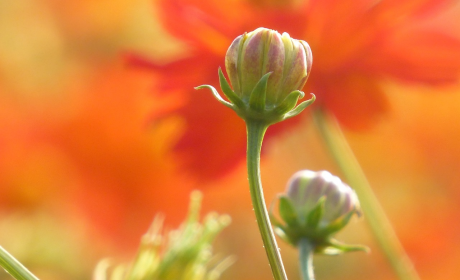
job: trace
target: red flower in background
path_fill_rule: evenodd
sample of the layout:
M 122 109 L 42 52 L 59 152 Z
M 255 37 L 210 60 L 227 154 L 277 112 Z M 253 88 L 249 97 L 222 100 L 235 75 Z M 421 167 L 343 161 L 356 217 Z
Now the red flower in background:
M 355 1 L 323 0 L 299 1 L 236 1 L 160 0 L 158 5 L 162 23 L 167 30 L 190 47 L 189 56 L 166 65 L 159 65 L 134 57 L 134 62 L 150 67 L 161 77 L 155 94 L 179 94 L 185 103 L 169 113 L 181 115 L 187 122 L 187 130 L 175 148 L 188 160 L 188 168 L 204 179 L 224 174 L 242 159 L 245 149 L 245 132 L 243 122 L 232 111 L 218 105 L 211 95 L 193 91 L 193 87 L 203 84 L 218 86 L 217 68 L 224 65 L 224 56 L 229 45 L 236 36 L 261 26 L 289 33 L 292 37 L 307 41 L 311 46 L 314 58 L 313 71 L 303 91 L 314 92 L 317 97 L 316 106 L 320 106 L 333 113 L 344 126 L 353 129 L 367 129 L 389 110 L 388 102 L 381 86 L 382 80 L 387 79 L 433 86 L 456 82 L 460 71 L 460 39 L 429 22 L 433 17 L 446 8 L 449 1 L 427 0 L 398 1 L 394 0 L 376 1 L 365 0 Z M 294 119 L 275 126 L 269 130 L 270 135 L 284 129 L 300 118 Z
M 174 119 L 165 120 L 152 128 L 146 125 L 147 115 L 158 106 L 148 94 L 151 83 L 151 75 L 123 69 L 122 64 L 117 61 L 94 69 L 93 78 L 82 86 L 67 89 L 72 92 L 45 113 L 40 110 L 33 110 L 3 98 L 0 112 L 0 129 L 3 133 L 0 138 L 0 202 L 2 210 L 47 208 L 58 214 L 88 218 L 91 223 L 91 233 L 99 236 L 110 237 L 119 248 L 136 248 L 141 234 L 143 234 L 157 212 L 167 212 L 168 224 L 177 225 L 183 219 L 184 211 L 183 205 L 187 205 L 192 184 L 176 173 L 176 163 L 170 152 L 170 145 L 174 142 L 180 127 Z

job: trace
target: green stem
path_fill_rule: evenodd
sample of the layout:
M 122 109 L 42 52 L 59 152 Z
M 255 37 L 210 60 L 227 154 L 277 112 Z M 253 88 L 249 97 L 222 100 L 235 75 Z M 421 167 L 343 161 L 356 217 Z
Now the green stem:
M 18 280 L 37 280 L 39 279 L 35 276 L 26 268 L 10 254 L 2 247 L 0 245 L 0 266 L 4 268 L 11 276 Z
M 249 183 L 252 202 L 257 221 L 269 262 L 275 280 L 287 280 L 287 278 L 274 234 L 271 225 L 264 198 L 263 194 L 263 190 L 260 177 L 260 155 L 263 138 L 268 127 L 265 123 L 247 120 L 246 122 L 247 128 L 247 166 Z
M 324 111 L 318 110 L 314 114 L 315 122 L 324 141 L 330 153 L 343 174 L 349 185 L 354 188 L 360 200 L 360 204 L 367 219 L 366 219 L 375 238 L 390 264 L 400 280 L 419 280 L 420 278 L 398 239 L 396 234 L 375 195 L 367 179 L 347 141 L 341 130 L 339 125 L 333 116 L 326 116 Z
M 299 251 L 299 259 L 300 269 L 301 279 L 304 280 L 313 280 L 315 279 L 313 267 L 313 247 L 309 240 L 305 238 L 301 238 L 298 245 Z

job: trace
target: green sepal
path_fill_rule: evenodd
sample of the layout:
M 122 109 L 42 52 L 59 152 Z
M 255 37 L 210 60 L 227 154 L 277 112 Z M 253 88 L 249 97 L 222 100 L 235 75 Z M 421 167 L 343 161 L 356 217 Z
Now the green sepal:
M 303 98 L 305 96 L 304 92 L 303 92 L 299 90 L 295 90 L 286 96 L 285 98 L 279 105 L 274 108 L 272 112 L 276 114 L 284 114 L 292 110 L 296 105 L 299 99 Z
M 282 224 L 278 219 L 273 213 L 275 201 L 272 201 L 272 202 L 269 207 L 268 211 L 269 213 L 269 217 L 271 222 L 274 227 L 281 227 L 282 229 L 283 225 Z
M 299 114 L 307 107 L 313 103 L 316 99 L 315 95 L 313 94 L 312 93 L 312 98 L 299 104 L 299 105 L 284 115 L 283 120 L 285 120 L 298 115 Z
M 288 227 L 297 227 L 299 224 L 298 220 L 298 216 L 294 206 L 289 198 L 285 196 L 280 196 L 279 199 L 279 213 L 284 222 L 286 223 Z
M 274 233 L 280 238 L 287 243 L 292 245 L 293 243 L 290 237 L 286 232 L 285 228 L 281 226 L 282 227 L 274 227 Z
M 265 108 L 266 94 L 268 79 L 272 72 L 268 72 L 270 73 L 265 74 L 258 82 L 254 88 L 250 95 L 249 102 L 249 107 L 253 110 L 257 112 L 263 112 Z
M 226 101 L 222 98 L 214 87 L 209 85 L 202 85 L 197 87 L 193 88 L 196 90 L 207 88 L 211 90 L 214 96 L 219 102 L 228 107 L 232 109 L 234 109 L 234 105 Z
M 323 195 L 319 200 L 317 204 L 310 212 L 307 216 L 306 219 L 306 225 L 308 228 L 312 228 L 316 229 L 317 228 L 322 217 L 324 213 L 324 207 L 326 199 Z
M 218 71 L 220 87 L 225 95 L 235 106 L 239 108 L 243 108 L 244 107 L 244 103 L 243 102 L 240 98 L 231 88 L 220 67 L 219 67 Z
M 289 226 L 285 225 L 282 224 L 273 213 L 274 205 L 274 203 L 272 202 L 269 209 L 269 217 L 271 222 L 274 229 L 274 233 L 280 237 L 281 239 L 290 244 L 294 246 L 295 242 L 292 241 L 293 239 L 291 235 L 289 233 Z
M 282 239 L 286 241 L 287 240 L 289 240 L 285 233 L 285 232 L 282 227 L 275 226 L 274 228 L 274 232 Z
M 337 232 L 347 225 L 353 215 L 354 213 L 355 215 L 355 211 L 352 211 L 348 213 L 343 217 L 334 222 L 325 228 L 320 230 L 321 234 L 328 235 L 330 235 L 336 232 Z
M 323 244 L 315 248 L 315 253 L 317 253 L 327 255 L 336 255 L 346 253 L 348 252 L 363 251 L 369 254 L 370 250 L 367 246 L 359 245 L 350 245 L 339 242 L 337 240 L 333 239 L 329 239 L 327 243 L 328 244 Z

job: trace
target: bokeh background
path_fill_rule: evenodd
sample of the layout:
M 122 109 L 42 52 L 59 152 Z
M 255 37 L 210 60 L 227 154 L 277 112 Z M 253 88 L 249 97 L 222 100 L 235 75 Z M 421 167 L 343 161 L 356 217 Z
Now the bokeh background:
M 165 213 L 168 227 L 177 227 L 186 213 L 190 191 L 197 188 L 204 192 L 203 212 L 216 211 L 230 214 L 234 222 L 216 239 L 215 252 L 224 255 L 235 255 L 238 260 L 224 275 L 223 279 L 272 279 L 250 204 L 244 161 L 244 124 L 231 111 L 212 99 L 210 92 L 194 92 L 192 87 L 205 83 L 216 85 L 217 67 L 223 66 L 226 48 L 235 36 L 261 26 L 287 31 L 295 38 L 307 40 L 313 48 L 313 71 L 304 91 L 316 93 L 318 103 L 338 116 L 348 139 L 403 244 L 423 279 L 460 279 L 460 145 L 460 2 L 454 1 L 406 0 L 402 1 L 274 0 L 243 1 L 77 0 L 0 0 L 0 244 L 22 261 L 42 279 L 90 279 L 94 266 L 101 258 L 112 257 L 119 262 L 129 260 L 135 253 L 139 240 L 157 212 Z M 299 169 L 327 170 L 340 175 L 320 140 L 307 112 L 293 122 L 272 126 L 263 150 L 262 177 L 268 203 L 284 188 L 289 177 Z M 370 235 L 364 219 L 355 219 L 339 236 L 342 241 L 369 245 L 371 254 L 357 253 L 333 257 L 316 257 L 317 279 L 396 279 Z M 289 279 L 298 279 L 296 250 L 280 243 Z M 1 273 L 0 279 L 8 279 L 8 275 Z

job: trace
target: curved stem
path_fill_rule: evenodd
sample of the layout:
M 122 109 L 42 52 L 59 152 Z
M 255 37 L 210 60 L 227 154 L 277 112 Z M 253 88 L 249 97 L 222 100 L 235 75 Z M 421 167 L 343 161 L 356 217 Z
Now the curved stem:
M 324 141 L 330 153 L 348 182 L 355 190 L 360 200 L 361 207 L 367 218 L 366 219 L 377 242 L 399 279 L 404 280 L 419 280 L 420 278 L 398 239 L 390 222 L 384 212 L 355 156 L 341 130 L 339 125 L 332 116 L 326 116 L 324 111 L 318 110 L 314 113 L 315 122 Z
M 246 122 L 247 130 L 247 167 L 250 190 L 252 202 L 257 221 L 269 262 L 275 280 L 287 280 L 287 278 L 274 234 L 271 225 L 264 198 L 263 193 L 260 176 L 260 153 L 264 135 L 268 127 L 265 123 L 247 120 Z
M 2 247 L 0 245 L 0 266 L 4 268 L 11 276 L 18 280 L 37 280 L 39 279 L 35 276 L 26 268 L 10 254 Z
M 315 279 L 313 267 L 313 247 L 309 240 L 305 238 L 301 238 L 298 245 L 299 251 L 299 259 L 300 269 L 301 279 L 304 280 L 313 280 Z

